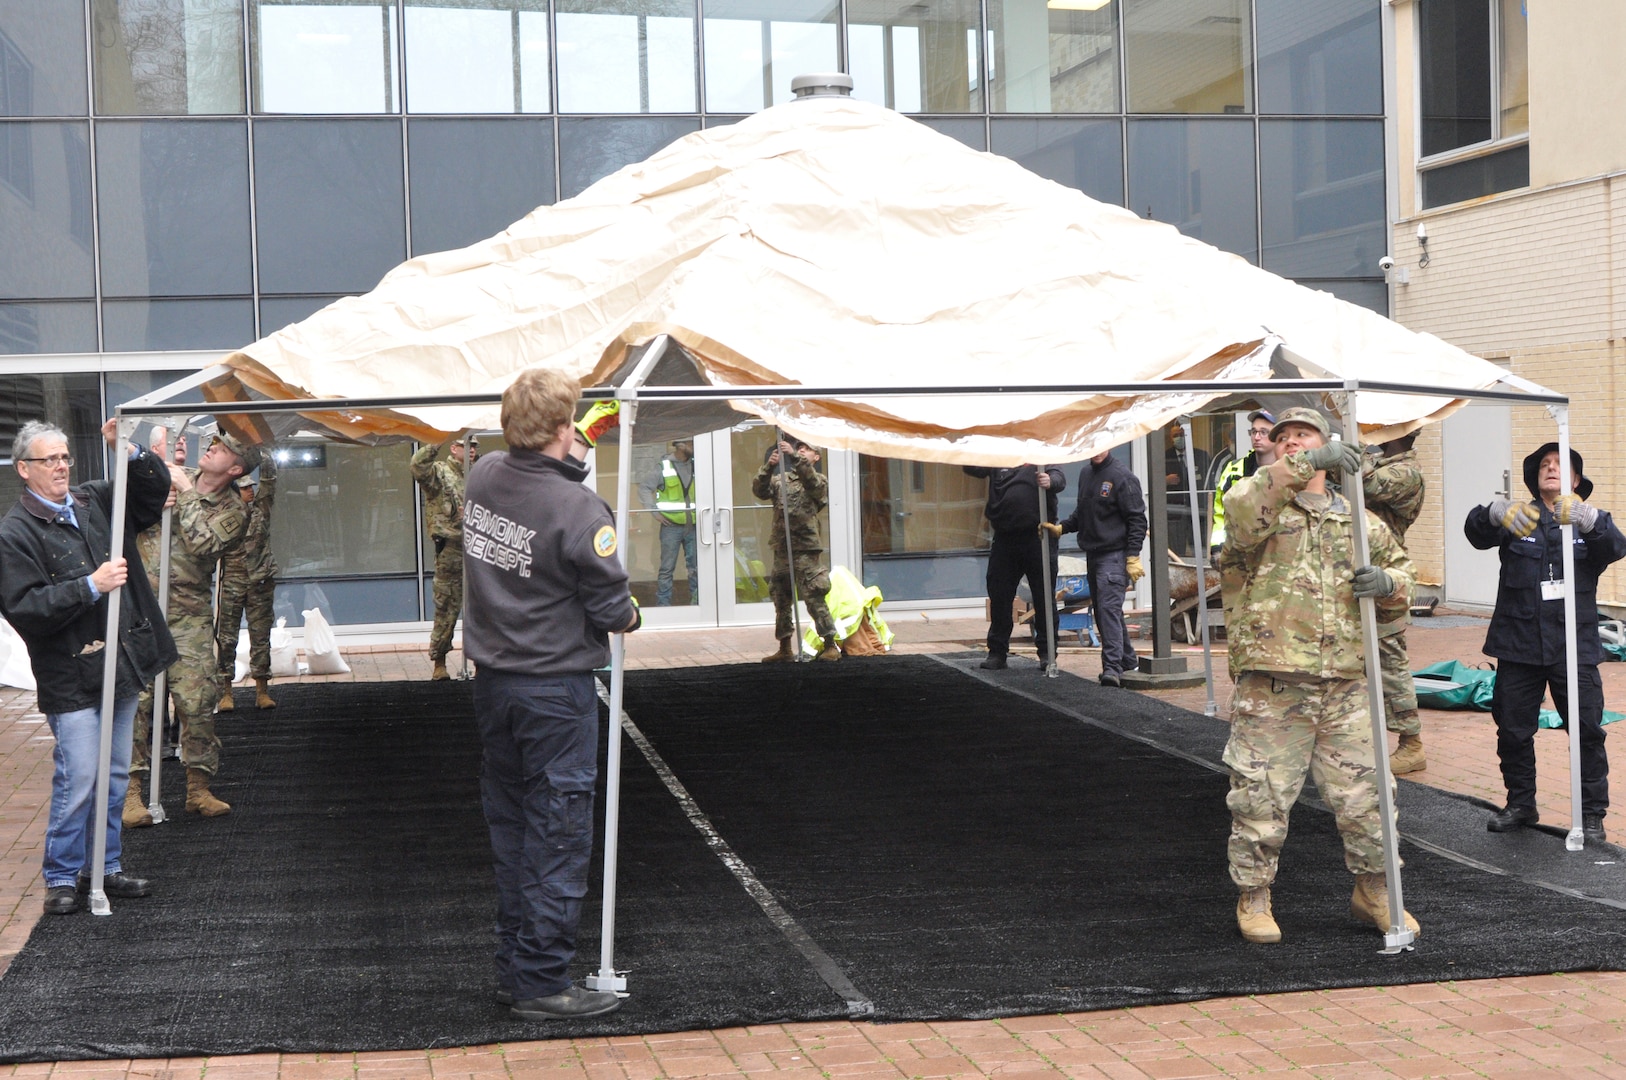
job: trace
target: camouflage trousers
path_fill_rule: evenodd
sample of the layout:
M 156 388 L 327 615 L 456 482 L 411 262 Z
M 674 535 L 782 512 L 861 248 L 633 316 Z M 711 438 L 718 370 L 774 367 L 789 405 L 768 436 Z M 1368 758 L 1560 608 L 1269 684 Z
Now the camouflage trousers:
M 435 612 L 429 647 L 431 661 L 442 662 L 451 649 L 456 623 L 460 615 L 463 601 L 463 546 L 461 542 L 436 538 L 436 557 L 432 593 Z
M 1232 774 L 1227 804 L 1233 816 L 1228 855 L 1231 877 L 1240 888 L 1269 886 L 1275 878 L 1279 857 L 1287 836 L 1289 815 L 1302 789 L 1307 773 L 1314 778 L 1321 798 L 1334 813 L 1344 848 L 1346 866 L 1353 874 L 1384 871 L 1375 756 L 1364 681 L 1318 679 L 1291 683 L 1264 673 L 1248 671 L 1237 678 L 1232 704 L 1232 731 L 1222 758 Z
M 250 645 L 250 675 L 257 679 L 270 677 L 270 633 L 274 623 L 275 577 L 252 581 L 222 572 L 216 646 L 222 690 L 229 686 L 233 681 L 240 625 L 246 608 Z
M 780 641 L 794 636 L 793 599 L 800 599 L 806 606 L 821 638 L 835 637 L 836 627 L 826 601 L 830 586 L 829 573 L 822 563 L 822 552 L 797 553 L 794 558 L 795 590 L 793 595 L 791 573 L 785 568 L 783 553 L 776 551 L 768 588 L 775 608 L 775 635 Z
M 1385 707 L 1385 725 L 1387 730 L 1405 735 L 1419 735 L 1421 729 L 1415 686 L 1410 669 L 1405 632 L 1378 638 Z
M 181 732 L 181 760 L 187 768 L 195 768 L 212 776 L 219 770 L 221 744 L 215 730 L 214 710 L 223 686 L 219 679 L 215 653 L 215 636 L 213 622 L 207 615 L 179 616 L 169 624 L 180 657 L 167 671 L 168 692 Z M 149 772 L 154 694 L 150 686 L 141 694 L 134 724 L 131 772 Z

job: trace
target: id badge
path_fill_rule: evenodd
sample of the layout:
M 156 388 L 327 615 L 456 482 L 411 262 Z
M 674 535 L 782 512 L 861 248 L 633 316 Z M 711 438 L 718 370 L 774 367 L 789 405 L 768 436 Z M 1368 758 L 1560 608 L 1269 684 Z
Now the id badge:
M 1552 579 L 1541 581 L 1541 593 L 1543 601 L 1564 599 L 1565 594 L 1565 581 Z

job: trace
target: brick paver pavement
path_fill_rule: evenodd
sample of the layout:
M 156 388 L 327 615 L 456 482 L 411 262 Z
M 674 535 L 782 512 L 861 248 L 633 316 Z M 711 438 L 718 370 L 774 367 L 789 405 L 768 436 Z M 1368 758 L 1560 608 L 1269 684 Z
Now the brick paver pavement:
M 1332 990 L 983 1022 L 790 1024 L 654 1036 L 522 1042 L 467 1048 L 319 1055 L 267 1054 L 202 1059 L 66 1062 L 0 1067 L 0 1080 L 8 1076 L 91 1080 L 613 1080 L 774 1075 L 774 1080 L 906 1080 L 910 1078 L 1149 1078 L 1288 1075 L 1319 1078 L 1394 1077 L 1618 1077 L 1626 1080 L 1626 973 L 1581 973 L 1454 983 Z M 17 953 L 38 917 L 43 893 L 39 870 L 50 777 L 52 740 L 28 693 L 0 688 L 0 966 Z M 1423 725 L 1430 766 L 1416 780 L 1499 803 L 1502 794 L 1488 714 L 1428 712 Z M 640 633 L 629 638 L 629 664 L 639 667 L 750 662 L 772 648 L 765 628 Z M 1549 731 L 1538 738 L 1541 811 L 1548 822 L 1568 822 L 1568 762 L 1563 734 Z M 898 620 L 899 651 L 948 652 L 976 646 L 984 635 L 981 623 Z M 419 649 L 347 651 L 353 673 L 324 681 L 426 679 L 429 665 Z M 1421 620 L 1411 634 L 1414 665 L 1445 659 L 1478 660 L 1482 627 L 1432 628 Z M 1094 651 L 1067 649 L 1060 660 L 1062 668 L 1088 678 L 1099 669 Z M 1626 701 L 1626 665 L 1604 665 L 1606 694 L 1611 702 Z M 1207 694 L 1202 689 L 1156 692 L 1159 698 L 1202 712 Z M 1223 651 L 1217 657 L 1219 715 L 1228 710 Z

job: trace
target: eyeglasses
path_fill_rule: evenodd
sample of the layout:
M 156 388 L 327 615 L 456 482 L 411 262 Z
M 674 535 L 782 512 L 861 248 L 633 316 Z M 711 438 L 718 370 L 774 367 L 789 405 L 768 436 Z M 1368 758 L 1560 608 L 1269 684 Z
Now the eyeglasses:
M 41 463 L 53 468 L 60 466 L 71 467 L 74 463 L 74 456 L 67 454 L 60 454 L 43 457 L 25 457 L 17 460 L 32 463 Z

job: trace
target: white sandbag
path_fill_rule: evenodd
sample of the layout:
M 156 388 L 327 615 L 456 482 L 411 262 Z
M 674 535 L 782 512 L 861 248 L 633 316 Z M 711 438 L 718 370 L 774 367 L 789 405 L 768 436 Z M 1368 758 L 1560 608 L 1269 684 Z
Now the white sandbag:
M 298 651 L 293 632 L 286 627 L 286 619 L 279 617 L 269 636 L 271 676 L 275 678 L 297 677 L 300 673 L 300 663 L 298 659 Z
M 306 660 L 310 673 L 314 675 L 347 673 L 351 670 L 341 656 L 330 626 L 319 608 L 303 611 Z
M 25 643 L 13 628 L 4 619 L 0 619 L 0 685 L 30 690 L 37 689 Z
M 235 653 L 234 683 L 241 682 L 249 674 L 251 657 L 251 647 L 248 629 L 241 628 Z

